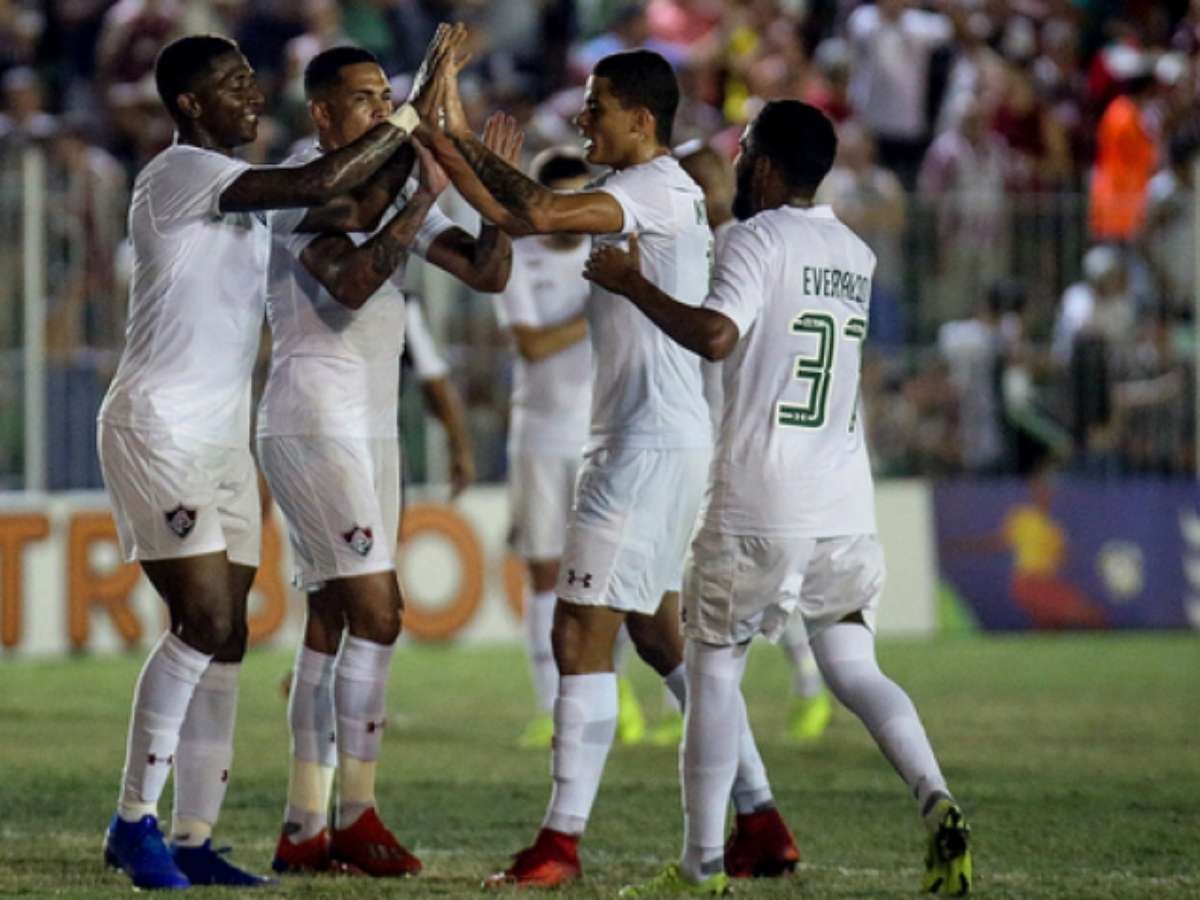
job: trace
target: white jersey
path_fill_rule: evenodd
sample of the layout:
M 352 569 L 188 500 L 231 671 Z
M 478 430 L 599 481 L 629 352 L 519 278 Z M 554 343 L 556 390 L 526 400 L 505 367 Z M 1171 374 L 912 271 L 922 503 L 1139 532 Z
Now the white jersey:
M 657 449 L 710 447 L 710 422 L 701 387 L 699 358 L 667 337 L 632 303 L 593 284 L 586 309 L 593 350 L 593 390 L 591 445 Z M 625 236 L 637 232 L 642 275 L 666 293 L 688 305 L 700 305 L 709 287 L 712 238 L 707 222 L 702 191 L 672 156 L 664 155 L 647 162 L 606 175 L 593 189 L 610 194 L 621 205 L 624 220 L 620 233 L 594 237 L 594 243 L 625 243 Z
M 873 486 L 858 405 L 861 350 L 866 331 L 875 254 L 824 205 L 809 209 L 785 207 L 763 212 L 731 230 L 718 260 L 713 289 L 704 306 L 728 316 L 737 326 L 740 340 L 724 363 L 724 407 L 711 476 L 705 528 L 738 535 L 832 537 L 874 532 Z
M 720 421 L 724 403 L 723 388 L 722 361 L 701 360 L 702 390 L 708 409 L 714 441 L 719 433 Z M 737 223 L 736 219 L 731 219 L 713 228 L 714 252 L 715 258 L 720 258 L 725 241 L 730 231 Z
M 413 370 L 421 382 L 431 381 L 448 376 L 450 370 L 448 365 L 441 355 L 425 320 L 421 304 L 412 299 L 406 302 L 405 348 Z
M 587 440 L 590 419 L 592 360 L 590 341 L 584 339 L 547 358 L 534 362 L 519 357 L 515 360 L 508 445 L 510 453 L 528 452 L 545 454 L 579 456 Z M 518 325 L 544 327 L 562 324 L 583 314 L 591 286 L 581 275 L 591 247 L 585 239 L 577 247 L 565 250 L 548 247 L 540 235 L 514 240 L 512 272 L 506 290 L 495 299 L 498 318 L 503 327 Z
M 296 231 L 308 210 L 279 210 L 271 214 L 271 240 L 267 308 L 273 342 L 271 368 L 259 411 L 258 430 L 259 436 L 322 435 L 344 438 L 385 438 L 396 437 L 400 358 L 404 342 L 405 308 L 403 295 L 404 265 L 400 265 L 362 307 L 353 311 L 327 292 L 301 262 L 301 252 L 319 235 Z M 429 210 L 410 250 L 422 256 L 435 238 L 453 224 L 434 208 Z M 285 165 L 302 165 L 321 155 L 315 145 L 289 158 Z M 347 236 L 357 245 L 364 243 L 372 234 L 354 233 Z M 403 194 L 409 196 L 417 185 L 410 180 Z
M 98 415 L 103 422 L 138 429 L 177 433 L 215 446 L 244 447 L 249 443 L 251 377 L 261 334 L 269 239 L 264 217 L 259 213 L 221 213 L 218 202 L 224 190 L 250 166 L 243 161 L 192 145 L 173 144 L 150 161 L 135 179 L 129 216 L 133 261 L 125 349 Z

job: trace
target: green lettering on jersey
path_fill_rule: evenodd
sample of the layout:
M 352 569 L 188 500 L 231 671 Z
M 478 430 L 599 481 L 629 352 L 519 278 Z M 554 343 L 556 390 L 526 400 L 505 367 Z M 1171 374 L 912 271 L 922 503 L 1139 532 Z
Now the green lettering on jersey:
M 803 404 L 781 403 L 777 404 L 776 420 L 779 425 L 790 427 L 820 428 L 825 424 L 837 332 L 836 323 L 832 315 L 823 312 L 805 311 L 794 317 L 789 325 L 792 334 L 813 334 L 817 339 L 817 347 L 811 355 L 802 354 L 795 357 L 792 377 L 797 380 L 808 382 L 810 386 L 808 398 Z

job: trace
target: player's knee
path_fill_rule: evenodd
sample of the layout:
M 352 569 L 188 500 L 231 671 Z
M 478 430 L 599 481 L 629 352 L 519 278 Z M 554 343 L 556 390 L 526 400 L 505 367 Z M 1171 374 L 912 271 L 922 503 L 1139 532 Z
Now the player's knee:
M 554 657 L 560 675 L 579 674 L 581 670 L 580 666 L 583 646 L 582 633 L 573 623 L 556 619 L 551 632 L 551 640 Z
M 179 615 L 178 628 L 179 636 L 188 644 L 203 653 L 215 656 L 224 652 L 236 643 L 238 623 L 229 604 L 220 602 L 209 604 L 191 604 Z M 246 625 L 242 622 L 243 630 Z
M 634 616 L 627 618 L 627 628 L 639 657 L 648 665 L 661 675 L 666 676 L 682 663 L 682 652 L 678 640 L 672 639 L 662 633 L 660 629 L 649 627 L 649 623 L 637 623 Z
M 355 636 L 378 644 L 389 645 L 395 642 L 400 635 L 402 623 L 400 606 L 393 604 L 374 604 L 353 610 L 349 617 L 350 633 Z

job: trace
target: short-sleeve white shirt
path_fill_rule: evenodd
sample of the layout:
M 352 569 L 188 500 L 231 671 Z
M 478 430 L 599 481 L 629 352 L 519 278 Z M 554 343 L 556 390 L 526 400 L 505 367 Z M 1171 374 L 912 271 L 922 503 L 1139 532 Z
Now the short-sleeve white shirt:
M 328 294 L 299 258 L 316 234 L 297 231 L 307 210 L 282 210 L 272 213 L 267 310 L 273 341 L 271 368 L 259 411 L 258 432 L 260 436 L 318 435 L 363 438 L 396 437 L 400 360 L 404 345 L 405 307 L 403 294 L 404 266 L 400 265 L 362 307 L 353 311 Z M 435 209 L 429 209 L 410 250 L 423 256 L 431 242 L 453 224 Z M 321 151 L 314 145 L 289 158 L 284 165 L 301 165 L 318 157 Z M 354 233 L 347 235 L 356 245 L 370 240 L 371 233 Z M 403 192 L 407 198 L 417 186 L 411 179 Z
M 221 213 L 219 203 L 222 192 L 249 167 L 245 162 L 194 145 L 174 144 L 149 161 L 135 179 L 129 218 L 133 260 L 125 349 L 98 415 L 102 421 L 119 426 L 176 433 L 218 446 L 248 446 L 249 438 L 251 377 L 261 334 L 269 238 L 262 213 Z
M 518 356 L 515 360 L 508 445 L 511 452 L 578 456 L 587 442 L 591 407 L 592 356 L 590 342 L 584 339 L 547 358 L 530 362 Z M 543 327 L 558 325 L 582 315 L 591 287 L 581 274 L 591 247 L 586 240 L 566 251 L 547 246 L 542 236 L 531 236 L 513 241 L 513 262 L 509 283 L 496 300 L 497 317 L 504 327 L 520 326 Z
M 741 535 L 828 537 L 874 532 L 875 528 L 873 488 L 858 401 L 861 349 L 866 330 L 875 254 L 825 206 L 808 209 L 786 207 L 765 211 L 728 231 L 717 264 L 713 288 L 703 305 L 730 318 L 738 328 L 739 340 L 724 362 L 724 405 L 704 520 L 706 529 Z
M 593 284 L 586 309 L 593 350 L 593 399 L 590 443 L 594 446 L 615 446 L 662 449 L 707 447 L 711 444 L 710 422 L 702 391 L 699 358 L 670 339 L 628 300 Z M 625 243 L 628 234 L 637 233 L 642 275 L 666 293 L 687 305 L 700 305 L 710 282 L 712 237 L 706 219 L 703 193 L 673 157 L 664 154 L 651 161 L 608 174 L 593 189 L 610 194 L 621 206 L 624 221 L 620 233 L 593 237 L 593 243 Z

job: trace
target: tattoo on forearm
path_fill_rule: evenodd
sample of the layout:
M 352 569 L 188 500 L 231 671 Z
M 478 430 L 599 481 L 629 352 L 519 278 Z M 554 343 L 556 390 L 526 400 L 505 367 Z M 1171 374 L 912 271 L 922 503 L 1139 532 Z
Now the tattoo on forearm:
M 512 239 L 496 225 L 484 224 L 476 241 L 475 264 L 478 269 L 489 270 L 494 267 L 507 265 L 511 262 L 512 254 Z
M 537 195 L 547 190 L 493 153 L 474 135 L 453 135 L 452 139 L 460 153 L 475 172 L 479 179 L 500 204 L 504 206 L 514 215 L 528 221 L 530 203 Z
M 334 193 L 342 193 L 353 189 L 373 174 L 393 156 L 399 145 L 407 139 L 402 131 L 382 123 L 377 125 L 354 143 L 327 154 L 305 168 L 311 170 L 313 182 Z

